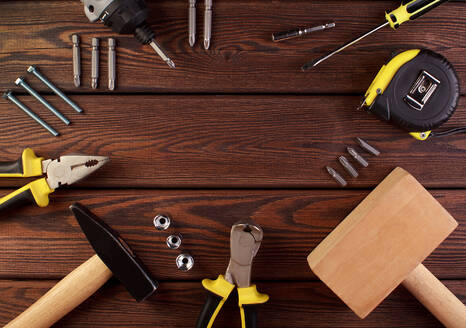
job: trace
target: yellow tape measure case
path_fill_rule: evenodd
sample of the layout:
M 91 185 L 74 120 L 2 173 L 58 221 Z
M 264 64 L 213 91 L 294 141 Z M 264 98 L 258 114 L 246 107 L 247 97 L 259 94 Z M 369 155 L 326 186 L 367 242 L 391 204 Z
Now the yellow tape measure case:
M 442 56 L 429 50 L 415 49 L 403 52 L 391 58 L 389 62 L 383 66 L 367 91 L 363 104 L 369 112 L 373 113 L 383 120 L 391 123 L 409 132 L 417 139 L 425 140 L 433 129 L 437 128 L 447 121 L 453 114 L 457 107 L 460 93 L 458 78 L 453 66 Z

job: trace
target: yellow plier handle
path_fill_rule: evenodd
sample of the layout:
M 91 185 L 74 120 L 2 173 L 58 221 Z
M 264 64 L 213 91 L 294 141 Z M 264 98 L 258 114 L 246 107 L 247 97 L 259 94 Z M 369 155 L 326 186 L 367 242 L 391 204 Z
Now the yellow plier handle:
M 49 201 L 48 195 L 54 191 L 54 190 L 50 188 L 45 178 L 41 178 L 34 181 L 0 199 L 0 212 L 27 203 L 36 203 L 39 207 L 44 207 L 48 205 Z M 21 158 L 16 161 L 0 163 L 0 177 L 27 177 L 42 176 L 42 164 L 43 158 L 36 156 L 32 149 L 26 148 L 23 152 Z
M 386 18 L 390 25 L 393 29 L 397 29 L 401 24 L 410 20 L 413 20 L 425 14 L 436 7 L 450 0 L 412 0 L 410 1 L 402 1 L 402 5 L 396 9 L 390 12 L 386 12 Z
M 200 314 L 195 328 L 211 328 L 218 314 L 231 293 L 235 286 L 226 280 L 223 275 L 220 275 L 216 280 L 203 279 L 202 283 L 204 287 L 209 293 L 209 294 L 203 309 Z M 244 288 L 238 288 L 238 296 L 241 318 L 242 328 L 257 328 L 257 306 L 266 302 L 269 300 L 269 295 L 258 293 L 256 286 L 254 285 Z

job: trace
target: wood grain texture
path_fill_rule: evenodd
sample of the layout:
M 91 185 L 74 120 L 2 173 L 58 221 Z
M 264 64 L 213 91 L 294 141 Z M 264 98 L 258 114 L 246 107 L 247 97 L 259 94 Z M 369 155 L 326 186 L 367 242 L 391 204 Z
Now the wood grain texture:
M 380 68 L 393 52 L 416 47 L 426 47 L 445 55 L 456 66 L 462 85 L 466 82 L 465 42 L 466 28 L 466 6 L 461 2 L 450 2 L 419 20 L 401 27 L 398 32 L 386 28 L 325 63 L 311 73 L 300 72 L 301 65 L 332 50 L 336 47 L 384 22 L 384 12 L 398 5 L 392 1 L 359 1 L 326 0 L 308 1 L 299 0 L 289 1 L 235 1 L 217 0 L 214 5 L 212 45 L 210 50 L 201 49 L 203 3 L 198 4 L 198 40 L 193 50 L 189 47 L 187 37 L 187 1 L 150 1 L 150 24 L 156 31 L 158 39 L 177 64 L 177 70 L 171 70 L 147 47 L 140 46 L 131 36 L 118 36 L 118 92 L 189 93 L 199 92 L 264 93 L 361 93 L 365 91 Z M 92 37 L 106 38 L 115 35 L 103 25 L 89 23 L 83 12 L 82 4 L 77 1 L 17 1 L 0 3 L 0 70 L 2 74 L 0 90 L 14 86 L 13 81 L 21 74 L 26 74 L 27 65 L 36 64 L 47 72 L 48 76 L 67 91 L 90 92 L 90 43 Z M 271 33 L 296 27 L 317 25 L 333 20 L 338 24 L 336 28 L 304 38 L 281 43 L 272 43 Z M 82 37 L 83 88 L 75 89 L 72 83 L 72 68 L 70 35 L 78 32 Z M 103 44 L 100 85 L 106 85 L 106 40 Z
M 67 127 L 28 96 L 19 97 L 63 135 L 55 139 L 11 104 L 0 98 L 0 160 L 17 159 L 25 147 L 30 146 L 40 155 L 52 157 L 73 152 L 109 155 L 112 161 L 86 180 L 52 194 L 49 208 L 26 207 L 0 218 L 0 316 L 0 327 L 12 319 L 93 253 L 67 206 L 80 200 L 120 233 L 162 284 L 159 293 L 148 301 L 138 305 L 114 278 L 55 327 L 192 327 L 204 300 L 200 279 L 213 278 L 225 271 L 229 256 L 229 231 L 233 222 L 253 217 L 264 228 L 265 238 L 253 269 L 253 281 L 272 298 L 262 309 L 258 327 L 283 328 L 285 318 L 288 327 L 442 327 L 404 288 L 399 288 L 364 321 L 359 320 L 335 295 L 311 274 L 305 256 L 396 166 L 402 166 L 422 182 L 460 223 L 459 228 L 423 263 L 444 282 L 464 302 L 466 298 L 466 209 L 463 202 L 466 185 L 466 140 L 464 136 L 420 142 L 369 115 L 354 111 L 363 93 L 392 52 L 425 46 L 446 56 L 454 65 L 463 85 L 466 81 L 465 37 L 466 1 L 452 1 L 417 21 L 403 25 L 397 33 L 386 28 L 305 75 L 299 66 L 383 22 L 383 12 L 400 4 L 393 1 L 331 0 L 245 1 L 214 0 L 213 37 L 210 51 L 201 49 L 203 2 L 198 0 L 198 39 L 194 49 L 187 45 L 187 0 L 149 0 L 150 24 L 155 30 L 158 39 L 178 66 L 172 71 L 147 47 L 139 45 L 132 36 L 117 36 L 104 26 L 87 22 L 80 1 L 0 1 L 0 91 L 9 88 L 24 94 L 13 82 L 31 64 L 38 65 L 41 71 L 85 109 L 85 116 L 75 113 L 34 78 L 27 75 L 29 83 L 72 120 L 72 127 Z M 348 180 L 355 190 L 340 191 L 322 168 L 329 163 L 342 171 L 336 159 L 357 135 L 366 139 L 383 152 L 379 159 L 366 155 L 371 164 L 357 180 Z M 102 37 L 100 85 L 106 86 L 107 37 L 117 37 L 117 91 L 110 95 L 105 88 L 90 90 L 90 38 Z M 169 232 L 183 233 L 184 249 L 194 254 L 196 265 L 189 273 L 179 273 L 174 263 L 177 252 L 166 249 L 165 240 Z M 337 28 L 280 44 L 271 42 L 271 33 L 299 26 L 310 26 L 335 20 Z M 71 38 L 74 32 L 82 35 L 83 87 L 73 88 Z M 216 321 L 215 328 L 240 327 L 239 312 L 233 298 Z M 174 219 L 173 228 L 165 233 L 155 232 L 151 219 L 159 212 L 170 212 Z M 26 183 L 23 179 L 0 179 L 0 194 L 6 193 Z M 466 126 L 464 97 L 455 116 L 445 127 Z
M 360 318 L 364 318 L 371 312 L 406 278 L 418 267 L 424 268 L 421 263 L 457 228 L 458 223 L 432 195 L 409 173 L 398 167 L 389 174 L 307 257 L 312 272 L 343 300 Z M 448 311 L 442 312 L 441 300 L 447 300 L 447 297 L 439 298 L 440 292 L 436 296 L 440 299 L 428 308 L 439 318 L 448 318 Z M 424 282 L 432 290 L 439 290 L 441 285 L 434 277 L 431 282 Z M 461 316 L 456 309 L 456 315 L 451 315 L 452 319 Z M 445 326 L 453 328 L 449 320 L 450 325 Z
M 366 113 L 355 109 L 359 103 L 359 97 L 330 96 L 206 96 L 73 96 L 86 111 L 84 115 L 75 113 L 58 98 L 49 96 L 49 100 L 70 117 L 73 126 L 67 127 L 33 99 L 25 96 L 20 99 L 64 134 L 56 139 L 10 103 L 0 102 L 0 159 L 5 160 L 16 160 L 25 147 L 31 147 L 41 156 L 52 157 L 69 153 L 83 153 L 109 156 L 111 161 L 89 178 L 76 185 L 94 187 L 208 188 L 323 188 L 337 188 L 338 186 L 323 168 L 329 164 L 344 174 L 337 157 L 346 153 L 346 145 L 357 146 L 354 139 L 357 135 L 367 140 L 382 151 L 380 158 L 364 154 L 370 163 L 368 169 L 359 169 L 361 176 L 357 179 L 351 179 L 347 176 L 350 187 L 374 187 L 397 165 L 407 170 L 428 187 L 445 188 L 466 186 L 466 135 L 419 142 L 400 130 Z M 444 128 L 466 126 L 466 110 L 458 110 Z M 23 186 L 24 179 L 0 179 L 0 186 Z
M 254 262 L 253 280 L 283 280 L 287 281 L 316 279 L 307 265 L 306 256 L 368 195 L 367 191 L 308 191 L 214 190 L 210 191 L 196 190 L 191 191 L 125 190 L 95 190 L 65 191 L 56 194 L 48 208 L 26 207 L 0 219 L 0 278 L 43 279 L 60 279 L 94 254 L 68 207 L 73 202 L 78 201 L 89 207 L 121 235 L 158 280 L 198 280 L 225 272 L 229 258 L 229 234 L 232 223 L 251 218 L 264 228 L 264 239 L 258 255 Z M 423 263 L 440 279 L 462 279 L 466 277 L 466 214 L 463 191 L 434 191 L 433 195 L 461 224 Z M 174 261 L 179 252 L 168 249 L 164 240 L 173 232 L 181 233 L 183 237 L 183 249 L 192 253 L 196 262 L 194 268 L 187 273 L 178 272 Z M 151 223 L 156 213 L 171 213 L 173 223 L 171 228 L 165 232 L 157 232 Z
M 369 316 L 364 321 L 358 318 L 328 289 L 321 282 L 258 282 L 258 289 L 270 295 L 271 299 L 259 309 L 259 327 L 283 328 L 283 319 L 288 327 L 316 328 L 333 327 L 363 327 L 438 328 L 443 326 L 402 287 L 396 290 Z M 197 316 L 205 299 L 205 293 L 199 282 L 172 282 L 161 285 L 158 293 L 142 303 L 136 303 L 122 286 L 112 279 L 92 297 L 54 326 L 57 328 L 108 327 L 174 327 L 185 328 L 194 326 Z M 0 285 L 0 325 L 4 324 L 46 291 L 56 282 L 52 281 L 15 281 L 1 280 Z M 215 327 L 240 327 L 239 312 L 233 292 L 231 298 L 225 305 L 217 319 Z M 466 298 L 466 287 L 463 281 L 453 281 L 443 282 L 465 302 Z

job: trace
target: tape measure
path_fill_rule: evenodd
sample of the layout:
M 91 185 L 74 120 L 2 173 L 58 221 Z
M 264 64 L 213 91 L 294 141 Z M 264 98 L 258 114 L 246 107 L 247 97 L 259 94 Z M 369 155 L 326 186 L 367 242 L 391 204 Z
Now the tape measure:
M 415 138 L 419 140 L 426 140 L 429 136 L 440 135 L 448 135 L 466 131 L 465 127 L 439 133 L 431 132 L 450 119 L 457 107 L 460 95 L 458 78 L 452 65 L 442 56 L 432 51 L 424 49 L 413 49 L 401 53 L 391 58 L 381 69 L 370 86 L 366 93 L 361 107 L 383 119 L 407 131 Z

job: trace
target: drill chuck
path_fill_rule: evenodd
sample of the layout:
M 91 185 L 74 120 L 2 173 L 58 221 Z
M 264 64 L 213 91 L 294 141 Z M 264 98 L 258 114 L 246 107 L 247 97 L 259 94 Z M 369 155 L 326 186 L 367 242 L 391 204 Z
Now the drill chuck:
M 94 22 L 100 19 L 105 25 L 109 27 L 115 32 L 119 34 L 134 34 L 135 38 L 142 44 L 150 44 L 162 58 L 170 67 L 174 68 L 174 63 L 166 55 L 161 47 L 154 41 L 155 34 L 151 28 L 147 25 L 148 11 L 147 6 L 144 0 L 83 0 L 85 13 L 90 21 Z

